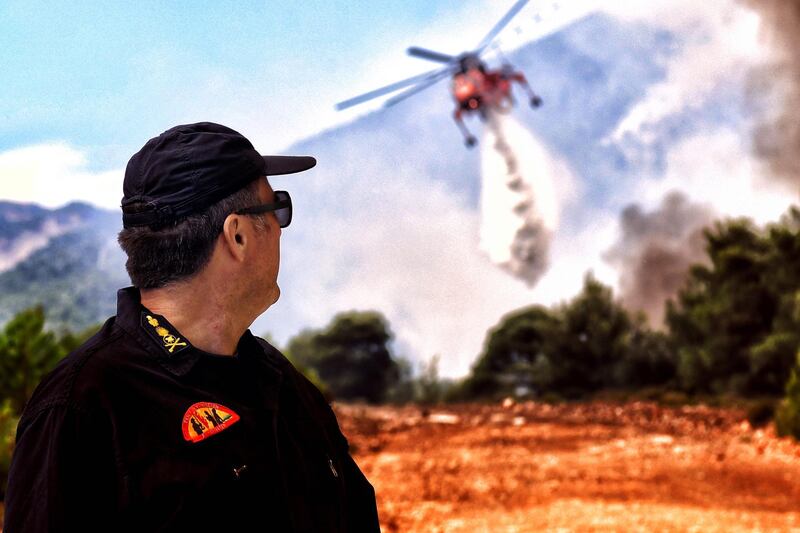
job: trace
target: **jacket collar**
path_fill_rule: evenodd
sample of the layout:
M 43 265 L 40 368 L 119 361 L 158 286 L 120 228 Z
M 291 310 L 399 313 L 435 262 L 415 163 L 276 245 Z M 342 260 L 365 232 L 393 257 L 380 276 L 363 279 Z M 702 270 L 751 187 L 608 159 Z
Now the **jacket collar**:
M 205 352 L 196 348 L 163 316 L 153 313 L 141 304 L 140 293 L 136 287 L 128 287 L 119 290 L 117 294 L 117 308 L 116 323 L 125 331 L 137 340 L 144 349 L 166 369 L 176 376 L 183 376 L 189 372 Z M 248 329 L 239 341 L 238 351 L 239 355 L 254 352 L 263 352 L 262 348 Z

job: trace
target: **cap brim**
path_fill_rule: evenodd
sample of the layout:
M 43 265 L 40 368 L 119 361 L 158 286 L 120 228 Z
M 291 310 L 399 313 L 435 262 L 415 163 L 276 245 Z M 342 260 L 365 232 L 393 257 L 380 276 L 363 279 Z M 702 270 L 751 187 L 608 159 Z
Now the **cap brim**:
M 288 174 L 300 172 L 310 169 L 316 165 L 316 158 L 309 156 L 277 156 L 272 155 L 268 156 L 262 156 L 265 162 L 266 175 L 270 176 Z

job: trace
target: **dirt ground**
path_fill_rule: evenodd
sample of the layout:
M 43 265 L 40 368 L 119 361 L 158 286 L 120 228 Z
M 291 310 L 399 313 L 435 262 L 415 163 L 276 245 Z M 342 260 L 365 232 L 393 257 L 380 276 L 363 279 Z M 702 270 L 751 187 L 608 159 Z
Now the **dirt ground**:
M 651 403 L 558 405 L 508 402 L 495 406 L 462 405 L 426 410 L 416 407 L 397 408 L 336 405 L 335 409 L 359 465 L 376 489 L 383 532 L 678 531 L 717 532 L 754 531 L 800 531 L 800 444 L 776 437 L 771 426 L 754 430 L 745 420 L 744 412 L 697 406 L 667 409 Z

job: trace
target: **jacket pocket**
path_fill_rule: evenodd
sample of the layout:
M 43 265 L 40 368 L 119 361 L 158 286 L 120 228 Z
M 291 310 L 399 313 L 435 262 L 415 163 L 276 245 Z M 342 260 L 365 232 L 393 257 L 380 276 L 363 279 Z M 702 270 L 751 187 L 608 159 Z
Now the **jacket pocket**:
M 222 510 L 231 508 L 237 491 L 236 478 L 233 469 L 244 464 L 238 457 L 214 456 L 201 457 L 183 450 L 156 450 L 137 465 L 132 465 L 129 474 L 130 507 L 127 514 L 140 531 L 172 530 L 176 528 L 193 527 L 208 529 L 220 523 Z

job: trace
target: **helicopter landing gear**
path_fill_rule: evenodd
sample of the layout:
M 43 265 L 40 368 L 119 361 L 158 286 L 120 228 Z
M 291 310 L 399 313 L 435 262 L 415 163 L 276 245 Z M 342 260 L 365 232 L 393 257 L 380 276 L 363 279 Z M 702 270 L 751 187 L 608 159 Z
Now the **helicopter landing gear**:
M 477 138 L 471 134 L 464 124 L 462 117 L 462 110 L 459 108 L 457 108 L 454 113 L 454 118 L 455 122 L 464 137 L 464 141 L 467 148 L 471 148 L 477 144 Z
M 542 106 L 543 100 L 539 95 L 535 94 L 522 73 L 514 73 L 512 79 L 518 82 L 523 88 L 528 95 L 530 104 L 532 108 L 538 108 Z

